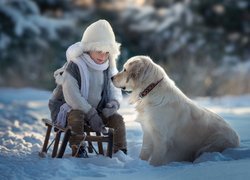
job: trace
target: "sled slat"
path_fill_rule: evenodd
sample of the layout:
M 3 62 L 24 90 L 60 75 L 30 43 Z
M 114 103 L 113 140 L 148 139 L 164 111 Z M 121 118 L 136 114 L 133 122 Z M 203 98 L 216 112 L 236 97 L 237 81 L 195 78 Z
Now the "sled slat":
M 103 148 L 102 141 L 98 141 L 97 144 L 98 144 L 99 154 L 100 154 L 104 155 Z M 100 138 L 101 137 L 101 133 L 97 132 L 96 131 L 97 138 Z
M 107 150 L 107 157 L 108 155 L 111 159 L 112 158 L 112 154 L 113 144 L 113 136 L 114 130 L 113 129 L 109 129 L 108 133 L 109 135 L 109 140 Z
M 58 146 L 60 141 L 61 131 L 57 131 L 55 139 L 55 142 L 52 153 L 52 158 L 56 157 L 58 149 Z
M 65 134 L 60 148 L 59 152 L 57 156 L 57 158 L 62 158 L 64 154 L 67 144 L 71 135 L 71 131 L 70 128 L 67 128 L 65 132 Z
M 45 153 L 47 152 L 47 148 L 48 144 L 51 131 L 52 127 L 51 125 L 47 125 L 47 129 L 45 138 L 42 150 L 42 152 L 46 152 Z

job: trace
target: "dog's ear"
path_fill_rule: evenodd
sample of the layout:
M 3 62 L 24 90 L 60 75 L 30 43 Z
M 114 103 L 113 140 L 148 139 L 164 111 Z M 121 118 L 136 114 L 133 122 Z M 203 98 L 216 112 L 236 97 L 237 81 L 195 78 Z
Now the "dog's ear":
M 130 71 L 127 81 L 131 78 L 135 80 L 138 80 L 143 71 L 143 66 L 141 62 L 142 61 L 137 61 L 139 60 L 135 61 L 134 61 L 129 64 L 130 68 L 129 73 Z

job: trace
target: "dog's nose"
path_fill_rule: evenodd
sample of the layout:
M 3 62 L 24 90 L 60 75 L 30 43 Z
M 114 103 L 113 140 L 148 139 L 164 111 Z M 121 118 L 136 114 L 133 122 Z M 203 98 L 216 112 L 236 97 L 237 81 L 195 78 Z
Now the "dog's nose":
M 113 75 L 111 78 L 112 82 L 114 78 L 114 77 Z

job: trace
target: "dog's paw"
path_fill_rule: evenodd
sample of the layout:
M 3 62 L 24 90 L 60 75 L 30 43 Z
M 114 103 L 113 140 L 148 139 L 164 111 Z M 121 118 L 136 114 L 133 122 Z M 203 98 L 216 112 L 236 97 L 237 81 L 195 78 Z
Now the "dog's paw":
M 149 162 L 150 165 L 156 166 L 160 166 L 165 164 L 162 159 L 151 158 Z
M 150 153 L 146 151 L 141 151 L 140 156 L 139 156 L 141 160 L 143 160 L 148 161 L 150 157 Z

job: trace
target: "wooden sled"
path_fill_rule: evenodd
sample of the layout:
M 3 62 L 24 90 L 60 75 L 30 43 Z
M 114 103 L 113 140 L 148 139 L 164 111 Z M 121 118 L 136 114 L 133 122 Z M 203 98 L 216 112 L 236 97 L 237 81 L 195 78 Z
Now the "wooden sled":
M 52 152 L 52 158 L 62 158 L 64 154 L 67 145 L 70 137 L 73 132 L 72 133 L 71 127 L 63 128 L 53 125 L 51 121 L 47 119 L 42 119 L 43 123 L 44 122 L 47 127 L 47 129 L 43 145 L 41 152 L 39 152 L 39 156 L 44 158 L 46 154 L 51 145 L 54 144 Z M 113 139 L 113 129 L 111 128 L 110 127 L 107 134 L 103 134 L 96 132 L 95 133 L 90 127 L 86 126 L 84 127 L 85 135 L 80 135 L 84 141 L 88 142 L 88 148 L 87 148 L 89 153 L 93 153 L 93 149 L 97 152 L 96 153 L 104 155 L 103 144 L 104 142 L 108 143 L 107 145 L 106 156 L 108 156 L 112 159 Z M 55 138 L 48 147 L 51 131 L 53 127 L 55 132 L 56 133 Z M 94 149 L 93 143 L 91 142 L 97 142 L 98 148 L 98 152 Z M 62 132 L 64 135 L 61 141 L 61 136 Z M 92 135 L 93 131 L 96 135 Z

